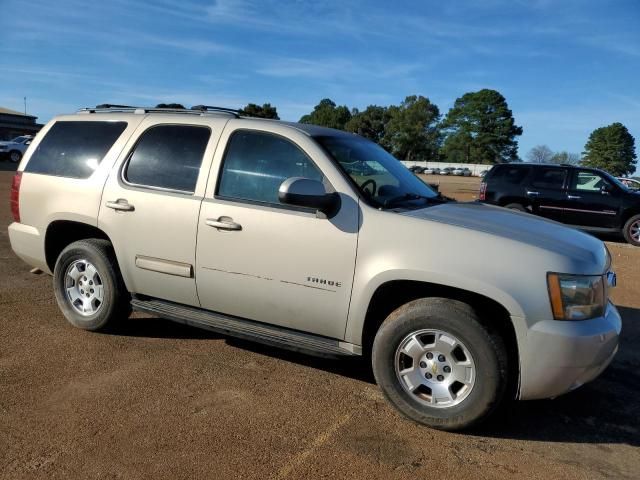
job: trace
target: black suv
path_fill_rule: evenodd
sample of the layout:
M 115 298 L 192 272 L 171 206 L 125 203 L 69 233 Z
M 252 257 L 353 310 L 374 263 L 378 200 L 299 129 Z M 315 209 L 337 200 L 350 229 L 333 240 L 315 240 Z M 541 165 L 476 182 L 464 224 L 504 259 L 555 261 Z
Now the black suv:
M 640 193 L 626 187 L 616 178 L 601 170 L 564 165 L 532 164 L 523 163 L 519 164 L 500 164 L 493 167 L 484 178 L 480 188 L 479 201 L 535 214 L 568 224 L 584 230 L 606 233 L 622 233 L 628 243 L 640 246 Z

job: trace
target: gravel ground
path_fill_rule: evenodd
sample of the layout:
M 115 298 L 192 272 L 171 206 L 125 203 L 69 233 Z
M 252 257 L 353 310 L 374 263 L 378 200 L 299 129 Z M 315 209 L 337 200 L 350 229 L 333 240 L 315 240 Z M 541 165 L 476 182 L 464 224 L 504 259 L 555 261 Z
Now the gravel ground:
M 489 424 L 465 434 L 444 433 L 418 426 L 400 417 L 384 400 L 373 382 L 369 366 L 361 361 L 330 361 L 307 357 L 230 339 L 144 315 L 135 315 L 114 335 L 90 333 L 72 328 L 57 310 L 48 275 L 35 276 L 10 250 L 6 226 L 11 221 L 7 201 L 0 203 L 0 455 L 0 479 L 44 478 L 120 479 L 267 478 L 468 479 L 535 478 L 637 478 L 640 467 L 640 250 L 618 243 L 610 243 L 620 283 L 613 296 L 624 318 L 622 345 L 617 358 L 598 380 L 556 400 L 515 403 Z M 439 179 L 444 193 L 468 199 L 477 191 L 477 179 Z M 11 172 L 0 172 L 0 199 L 8 199 Z

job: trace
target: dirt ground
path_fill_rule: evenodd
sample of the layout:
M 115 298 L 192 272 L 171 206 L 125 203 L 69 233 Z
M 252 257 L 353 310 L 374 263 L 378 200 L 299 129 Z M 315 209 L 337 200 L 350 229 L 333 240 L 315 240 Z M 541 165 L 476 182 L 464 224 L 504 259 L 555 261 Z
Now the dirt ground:
M 537 478 L 560 479 L 639 478 L 640 464 L 640 249 L 609 242 L 620 283 L 613 296 L 623 316 L 623 335 L 619 355 L 598 380 L 555 400 L 516 403 L 490 423 L 470 433 L 454 434 L 427 429 L 403 419 L 387 404 L 373 382 L 369 366 L 363 362 L 321 360 L 235 340 L 143 315 L 131 319 L 115 334 L 90 333 L 72 328 L 57 310 L 48 275 L 35 276 L 10 250 L 6 226 L 10 221 L 8 201 L 11 172 L 0 173 L 0 479 L 156 479 L 233 478 L 254 479 L 315 478 L 422 479 L 446 478 L 467 479 Z M 470 200 L 477 191 L 478 179 L 434 177 L 444 194 Z

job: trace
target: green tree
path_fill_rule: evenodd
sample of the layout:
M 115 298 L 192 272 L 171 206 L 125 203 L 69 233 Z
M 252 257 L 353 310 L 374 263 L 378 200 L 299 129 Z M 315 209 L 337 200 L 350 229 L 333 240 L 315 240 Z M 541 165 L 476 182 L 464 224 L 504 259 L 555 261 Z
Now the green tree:
M 565 151 L 560 151 L 562 152 L 557 152 L 553 154 L 553 156 L 549 159 L 550 163 L 576 165 L 580 164 L 581 158 L 578 153 L 572 153 Z
M 634 138 L 623 124 L 619 123 L 615 123 L 594 130 L 591 134 L 583 152 L 583 165 L 585 166 L 603 169 L 616 176 L 628 175 L 635 172 L 636 163 L 635 142 Z
M 377 143 L 382 143 L 385 133 L 385 128 L 390 119 L 388 108 L 374 105 L 370 105 L 363 111 L 353 110 L 351 118 L 345 125 L 345 130 L 360 135 Z
M 530 150 L 527 154 L 527 161 L 535 163 L 545 163 L 550 162 L 553 156 L 554 156 L 554 152 L 546 145 L 537 145 Z
M 181 109 L 185 109 L 185 108 L 182 104 L 176 103 L 161 103 L 157 105 L 156 104 L 156 108 L 162 108 Z
M 443 155 L 450 161 L 459 161 L 467 163 L 498 163 L 516 161 L 518 157 L 518 145 L 515 137 L 522 134 L 522 128 L 516 125 L 512 114 L 504 97 L 496 90 L 484 89 L 477 92 L 470 92 L 457 99 L 444 120 L 442 126 L 446 133 L 446 137 L 443 149 Z
M 346 124 L 351 118 L 351 114 L 347 106 L 337 106 L 331 99 L 322 99 L 310 114 L 305 115 L 300 119 L 300 123 L 312 124 L 337 129 L 344 130 Z
M 272 107 L 270 103 L 265 103 L 261 106 L 253 103 L 248 103 L 244 108 L 240 109 L 240 114 L 245 116 L 272 119 L 278 120 L 279 118 L 276 107 Z
M 398 158 L 410 161 L 419 160 L 430 161 L 437 160 L 441 137 L 438 125 L 440 115 L 438 107 L 425 97 L 413 95 L 408 97 L 398 106 L 391 106 L 386 110 L 389 117 L 381 143 Z

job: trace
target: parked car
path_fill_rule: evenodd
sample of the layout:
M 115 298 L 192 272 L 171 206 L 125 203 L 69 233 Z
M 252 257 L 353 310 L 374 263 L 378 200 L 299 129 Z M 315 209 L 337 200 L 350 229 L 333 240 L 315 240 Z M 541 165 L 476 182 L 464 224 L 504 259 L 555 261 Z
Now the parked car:
M 435 175 L 439 174 L 440 170 L 438 167 L 428 167 L 424 169 L 422 173 L 427 174 Z
M 424 168 L 420 166 L 414 165 L 410 167 L 409 166 L 409 170 L 414 173 L 417 174 L 423 173 Z
M 539 215 L 589 231 L 596 232 L 621 233 L 627 242 L 640 247 L 640 193 L 629 189 L 616 178 L 603 171 L 595 169 L 564 165 L 524 164 L 503 164 L 494 166 L 481 184 L 479 199 L 484 202 Z
M 26 150 L 31 143 L 33 137 L 29 135 L 22 135 L 24 136 L 19 136 L 9 141 L 0 141 L 0 156 L 8 157 L 10 161 L 16 163 L 20 161 Z
M 608 251 L 600 240 L 557 223 L 477 203 L 446 202 L 380 146 L 356 135 L 316 126 L 242 117 L 230 110 L 202 107 L 193 111 L 104 106 L 54 118 L 40 132 L 20 163 L 11 188 L 10 244 L 17 255 L 33 267 L 52 275 L 56 301 L 70 324 L 85 330 L 115 328 L 133 309 L 229 335 L 317 355 L 336 357 L 370 356 L 375 377 L 387 400 L 406 416 L 425 425 L 452 430 L 468 427 L 487 417 L 506 400 L 556 397 L 598 377 L 616 353 L 622 320 L 608 297 L 615 280 Z M 377 175 L 369 177 L 353 173 L 353 164 L 364 160 Z
M 442 169 L 441 169 L 439 173 L 441 175 L 452 175 L 454 168 L 452 167 L 446 167 Z
M 470 169 L 466 167 L 462 168 L 463 167 L 457 167 L 459 168 L 455 168 L 452 172 L 453 175 L 460 176 L 471 176 L 471 171 Z

